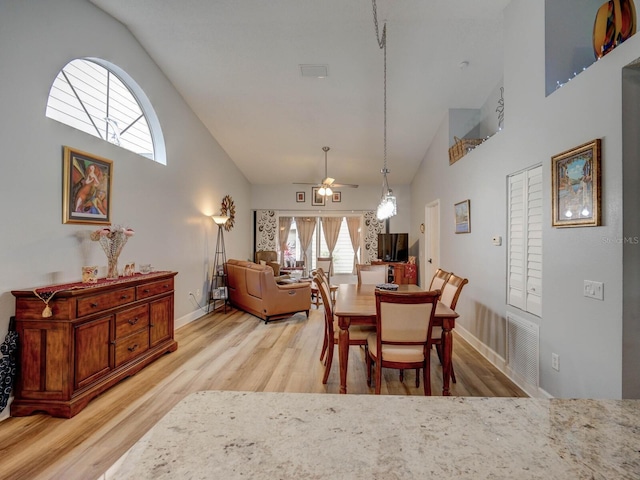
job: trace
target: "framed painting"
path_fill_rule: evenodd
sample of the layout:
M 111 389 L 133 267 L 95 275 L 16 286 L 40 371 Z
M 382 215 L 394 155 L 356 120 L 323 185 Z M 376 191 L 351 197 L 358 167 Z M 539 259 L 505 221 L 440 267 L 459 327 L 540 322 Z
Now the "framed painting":
M 568 227 L 597 226 L 601 225 L 601 139 L 596 139 L 572 149 L 561 153 L 552 157 L 552 227 Z
M 111 209 L 113 161 L 65 146 L 63 152 L 63 223 L 78 224 L 111 224 Z
M 454 205 L 455 215 L 455 234 L 464 233 L 470 233 L 470 200 L 468 199 Z
M 332 202 L 336 203 L 340 203 L 341 201 L 341 192 L 333 192 L 332 197 Z
M 305 201 L 305 192 L 303 191 L 301 192 L 296 192 L 296 202 L 300 203 L 304 203 Z
M 312 205 L 315 206 L 325 206 L 325 196 L 319 194 L 319 189 L 322 187 L 312 187 Z

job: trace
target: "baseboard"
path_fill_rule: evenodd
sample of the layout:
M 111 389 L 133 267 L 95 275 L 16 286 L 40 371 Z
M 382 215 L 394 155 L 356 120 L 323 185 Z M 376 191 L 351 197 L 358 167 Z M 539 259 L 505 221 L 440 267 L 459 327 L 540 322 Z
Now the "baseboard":
M 463 327 L 459 325 L 456 325 L 454 332 L 459 335 L 486 359 L 503 373 L 507 376 L 506 367 L 506 359 L 490 348 L 467 330 Z
M 177 319 L 175 319 L 174 324 L 174 331 L 198 319 L 207 314 L 207 312 L 203 312 L 200 308 L 190 313 Z

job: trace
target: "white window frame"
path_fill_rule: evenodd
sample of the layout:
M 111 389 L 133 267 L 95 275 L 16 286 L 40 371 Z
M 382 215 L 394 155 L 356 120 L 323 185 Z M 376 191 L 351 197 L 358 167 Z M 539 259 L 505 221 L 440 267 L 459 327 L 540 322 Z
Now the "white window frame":
M 94 57 L 76 58 L 66 64 L 56 77 L 49 92 L 45 116 L 108 142 L 160 163 L 166 165 L 166 152 L 164 139 L 158 118 L 148 98 L 140 86 L 123 70 L 110 62 Z M 130 135 L 137 130 L 132 139 L 143 139 L 138 145 L 150 146 L 151 152 L 143 151 L 133 142 L 128 142 L 125 136 L 128 130 Z M 78 73 L 75 83 L 64 71 L 72 64 L 78 66 L 73 71 Z M 100 67 L 108 72 L 106 85 L 99 80 Z M 115 106 L 116 98 L 125 103 L 119 103 L 123 108 L 118 112 L 117 107 L 110 108 L 112 95 Z M 115 77 L 113 86 L 109 80 L 109 76 Z M 93 69 L 87 62 L 95 64 Z M 82 87 L 88 91 L 77 90 Z M 130 112 L 136 112 L 132 118 Z

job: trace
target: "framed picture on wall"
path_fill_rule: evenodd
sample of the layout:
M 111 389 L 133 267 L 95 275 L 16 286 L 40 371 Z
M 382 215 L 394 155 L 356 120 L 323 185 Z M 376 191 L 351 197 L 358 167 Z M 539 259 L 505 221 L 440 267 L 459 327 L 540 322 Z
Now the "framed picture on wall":
M 601 226 L 601 139 L 596 139 L 572 149 L 561 153 L 552 157 L 552 227 L 561 227 Z
M 319 189 L 322 187 L 312 187 L 312 205 L 315 206 L 325 206 L 325 196 L 319 194 Z
M 470 233 L 470 200 L 467 199 L 454 205 L 455 213 L 455 233 Z
M 303 191 L 301 192 L 296 192 L 296 202 L 300 203 L 304 203 L 305 201 L 305 192 Z
M 63 223 L 78 224 L 111 224 L 111 206 L 113 167 L 113 161 L 65 146 L 63 150 Z
M 332 202 L 336 203 L 340 203 L 341 201 L 341 192 L 333 192 L 332 197 Z

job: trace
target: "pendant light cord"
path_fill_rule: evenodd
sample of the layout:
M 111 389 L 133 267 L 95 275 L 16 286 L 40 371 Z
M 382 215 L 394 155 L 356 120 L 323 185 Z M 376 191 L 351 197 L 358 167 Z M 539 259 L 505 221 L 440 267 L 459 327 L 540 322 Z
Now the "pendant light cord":
M 383 135 L 384 143 L 384 166 L 382 172 L 384 176 L 384 183 L 387 184 L 386 176 L 389 172 L 387 168 L 387 47 L 386 49 L 387 43 L 386 41 L 387 37 L 386 23 L 384 23 L 382 31 L 382 36 L 380 36 L 377 15 L 377 11 L 376 0 L 372 0 L 374 21 L 377 42 L 379 46 L 379 48 L 383 50 L 384 64 L 384 107 L 383 111 L 384 115 L 383 125 L 384 125 Z M 388 185 L 385 186 L 388 190 Z

